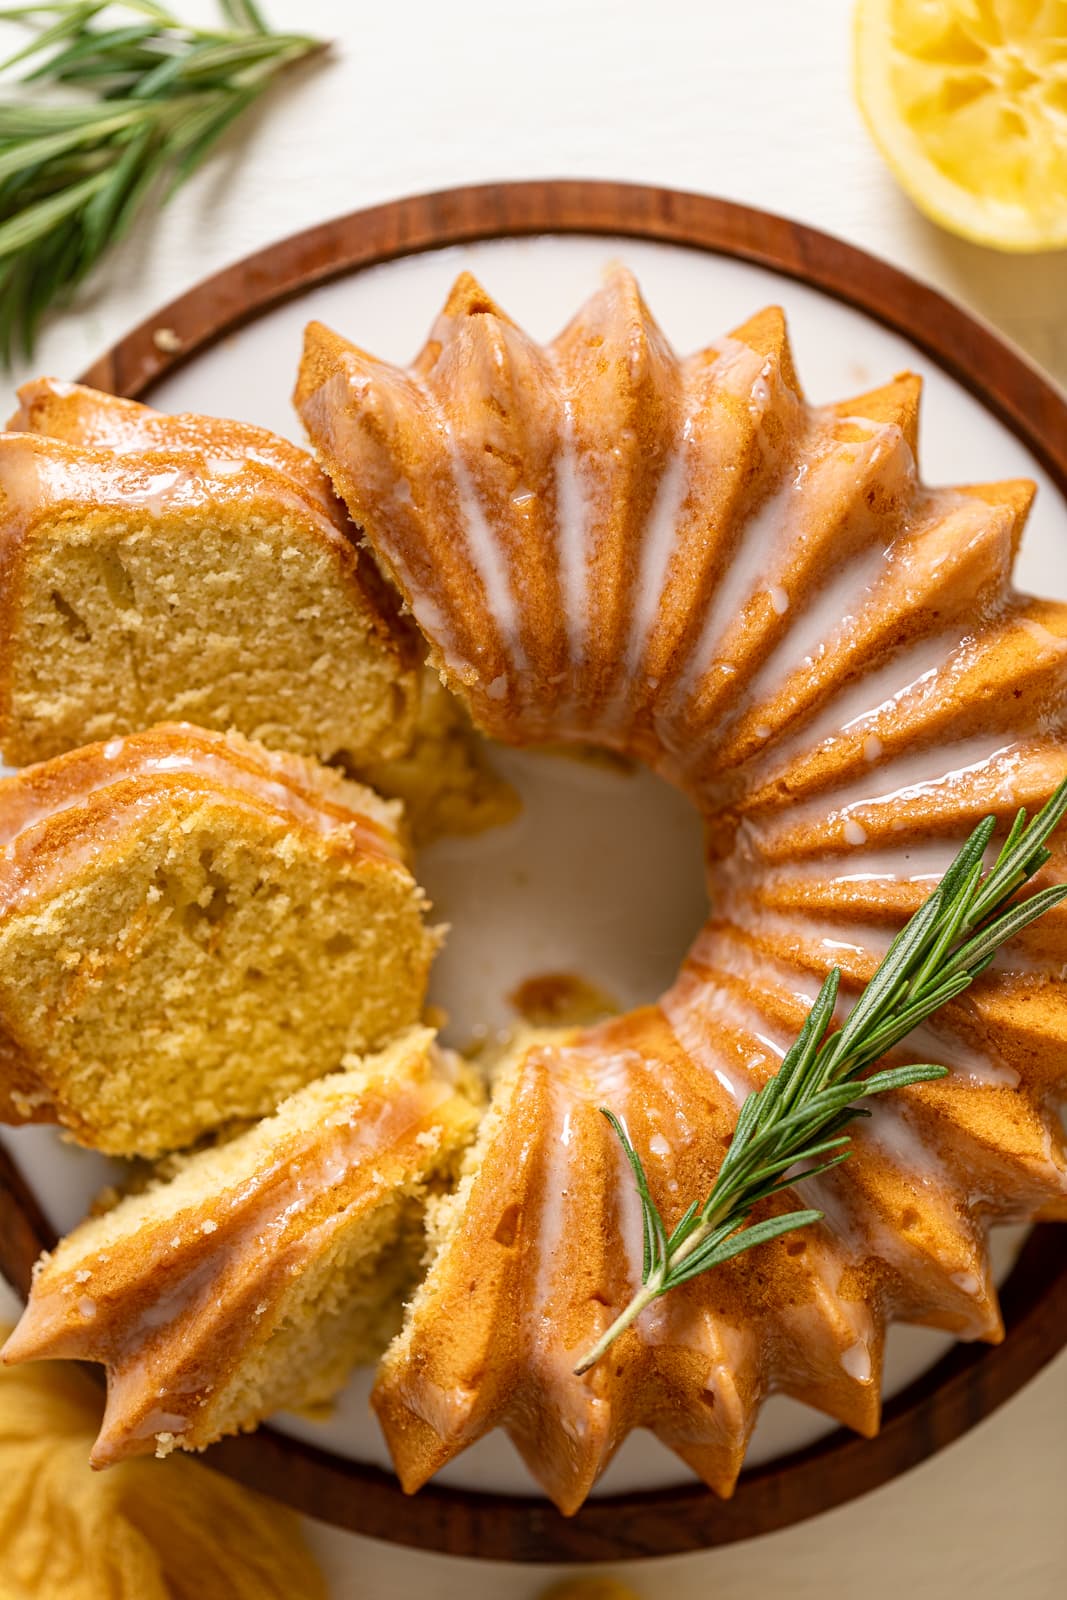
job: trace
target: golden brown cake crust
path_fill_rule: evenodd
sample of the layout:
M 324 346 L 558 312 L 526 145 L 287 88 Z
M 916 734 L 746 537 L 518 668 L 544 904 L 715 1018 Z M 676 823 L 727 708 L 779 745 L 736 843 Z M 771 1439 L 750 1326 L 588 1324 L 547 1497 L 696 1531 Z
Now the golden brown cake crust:
M 342 606 L 352 636 L 342 642 L 349 654 L 366 649 L 373 667 L 377 737 L 355 753 L 362 759 L 400 754 L 411 731 L 417 701 L 420 649 L 413 630 L 357 538 L 347 514 L 310 455 L 262 428 L 189 414 L 172 417 L 74 385 L 42 378 L 20 390 L 23 405 L 11 420 L 20 431 L 0 434 L 0 741 L 16 763 L 48 756 L 86 740 L 84 727 L 75 736 L 48 725 L 64 683 L 33 696 L 27 686 L 26 652 L 41 650 L 41 622 L 35 618 L 40 557 L 68 546 L 77 553 L 79 580 L 104 585 L 114 608 L 106 629 L 118 640 L 114 678 L 130 671 L 118 649 L 125 634 L 146 626 L 113 547 L 117 538 L 143 562 L 143 538 L 155 537 L 164 558 L 168 543 L 179 561 L 181 540 L 215 530 L 253 551 L 261 528 L 283 527 L 295 554 L 333 591 L 332 606 Z M 246 641 L 247 671 L 254 672 L 259 648 L 276 671 L 284 656 L 270 657 L 270 608 L 284 602 L 285 583 L 255 601 L 266 608 L 262 635 Z M 205 549 L 207 569 L 188 580 L 203 591 L 169 596 L 185 612 L 221 592 L 209 563 L 226 559 Z M 92 637 L 75 597 L 52 594 L 76 639 Z M 106 704 L 95 704 L 84 718 L 98 734 L 130 731 L 137 722 L 106 726 Z M 181 712 L 188 683 L 182 682 L 142 722 Z M 327 759 L 335 750 L 315 747 L 306 730 L 294 731 L 291 746 Z M 312 629 L 318 605 L 313 589 L 302 603 Z M 284 725 L 269 742 L 286 745 Z M 184 673 L 195 676 L 196 659 L 185 662 Z M 244 731 L 260 736 L 260 728 L 241 722 Z M 161 603 L 153 587 L 142 598 Z M 168 567 L 162 558 L 157 586 Z
M 45 436 L 71 445 L 125 455 L 148 451 L 190 450 L 224 459 L 249 459 L 286 476 L 349 537 L 352 528 L 327 479 L 307 452 L 265 428 L 242 422 L 187 413 L 165 415 L 143 404 L 72 383 L 44 377 L 23 384 L 18 391 L 20 405 L 7 423 L 7 431 Z
M 108 837 L 116 837 L 147 800 L 200 798 L 210 791 L 231 803 L 283 816 L 294 831 L 307 833 L 340 857 L 376 857 L 387 863 L 403 861 L 403 849 L 393 828 L 399 818 L 369 792 L 326 769 L 316 769 L 304 760 L 267 751 L 233 735 L 221 735 L 180 723 L 74 751 L 0 780 L 0 916 L 50 890 L 82 860 L 97 854 Z M 352 800 L 378 812 L 378 819 L 352 811 Z
M 822 1225 L 760 1247 L 648 1308 L 604 1360 L 579 1379 L 572 1368 L 638 1288 L 641 1230 L 629 1172 L 599 1107 L 609 1105 L 628 1125 L 668 1229 L 709 1189 L 742 1101 L 774 1072 L 832 966 L 851 1002 L 906 916 L 927 896 L 976 822 L 1038 808 L 1067 773 L 1067 606 L 1016 594 L 1011 570 L 1035 487 L 1026 481 L 930 489 L 917 472 L 920 380 L 910 373 L 840 404 L 809 404 L 800 391 L 781 312 L 770 307 L 696 355 L 676 356 L 626 270 L 617 267 L 556 339 L 539 345 L 463 274 L 413 364 L 397 369 L 312 322 L 294 397 L 314 448 L 428 638 L 434 662 L 484 730 L 506 743 L 574 742 L 644 761 L 692 797 L 707 825 L 711 915 L 661 1005 L 523 1054 L 502 1079 L 458 1199 L 442 1208 L 436 1258 L 383 1367 L 375 1398 L 402 1482 L 411 1490 L 488 1429 L 503 1426 L 558 1506 L 575 1511 L 631 1427 L 650 1427 L 719 1493 L 730 1493 L 762 1401 L 781 1390 L 867 1433 L 877 1426 L 885 1329 L 895 1319 L 992 1340 L 1003 1332 L 986 1242 L 991 1223 L 1067 1214 L 1067 1140 L 1052 1103 L 1067 1082 L 1067 915 L 1061 907 L 1005 949 L 966 997 L 947 1006 L 890 1059 L 943 1062 L 949 1077 L 878 1101 L 845 1166 L 804 1184 L 789 1201 L 824 1211 Z M 1057 840 L 1045 882 L 1067 876 L 1067 850 Z

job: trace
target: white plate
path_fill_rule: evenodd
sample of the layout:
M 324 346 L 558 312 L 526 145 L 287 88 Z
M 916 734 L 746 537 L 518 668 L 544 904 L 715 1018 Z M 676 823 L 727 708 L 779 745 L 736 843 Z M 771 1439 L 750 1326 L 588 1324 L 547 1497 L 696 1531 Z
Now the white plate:
M 705 344 L 769 302 L 781 303 L 787 312 L 801 379 L 813 402 L 837 400 L 874 386 L 907 366 L 926 378 L 921 435 L 923 475 L 934 484 L 1032 476 L 1040 490 L 1017 568 L 1019 586 L 1067 600 L 1067 505 L 1029 452 L 964 389 L 900 336 L 825 295 L 753 266 L 695 251 L 624 240 L 542 237 L 450 248 L 388 264 L 308 293 L 235 333 L 160 384 L 149 398 L 163 409 L 199 411 L 255 421 L 299 440 L 300 431 L 289 404 L 305 321 L 316 316 L 376 354 L 404 363 L 415 353 L 459 270 L 470 268 L 513 316 L 539 338 L 552 336 L 596 285 L 606 261 L 622 258 L 636 271 L 650 305 L 670 338 L 683 352 Z M 480 1023 L 496 1027 L 512 1016 L 506 997 L 524 977 L 547 970 L 580 972 L 629 1005 L 654 998 L 669 981 L 704 914 L 699 826 L 684 801 L 646 773 L 633 778 L 559 759 L 502 751 L 499 763 L 523 794 L 524 811 L 516 823 L 473 840 L 446 840 L 424 853 L 419 873 L 453 932 L 435 973 L 432 997 L 450 1012 L 454 1037 L 463 1042 Z M 111 1169 L 102 1159 L 62 1144 L 52 1129 L 23 1129 L 1 1133 L 58 1229 L 71 1227 Z M 366 1407 L 369 1374 L 354 1378 L 329 1424 L 283 1418 L 278 1425 L 339 1453 L 384 1465 L 388 1455 Z M 532 1480 L 504 1437 L 494 1434 L 442 1471 L 440 1481 L 499 1492 L 531 1490 Z M 656 1487 L 687 1479 L 686 1469 L 648 1434 L 631 1436 L 594 1493 Z M 756 1463 L 811 1442 L 832 1429 L 829 1419 L 777 1396 L 762 1415 L 747 1459 Z M 887 1343 L 885 1390 L 891 1395 L 932 1364 L 951 1344 L 928 1330 L 894 1327 Z M 1004 1230 L 993 1239 L 998 1279 L 1006 1274 L 1018 1244 L 1018 1230 Z

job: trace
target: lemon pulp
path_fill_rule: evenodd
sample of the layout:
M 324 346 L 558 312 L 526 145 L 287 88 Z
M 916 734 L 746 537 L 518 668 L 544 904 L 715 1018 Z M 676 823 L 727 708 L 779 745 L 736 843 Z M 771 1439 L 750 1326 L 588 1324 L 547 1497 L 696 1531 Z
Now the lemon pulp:
M 1012 251 L 1067 248 L 1067 0 L 859 0 L 856 13 L 855 65 L 857 98 L 875 138 L 902 187 L 928 216 L 973 241 Z

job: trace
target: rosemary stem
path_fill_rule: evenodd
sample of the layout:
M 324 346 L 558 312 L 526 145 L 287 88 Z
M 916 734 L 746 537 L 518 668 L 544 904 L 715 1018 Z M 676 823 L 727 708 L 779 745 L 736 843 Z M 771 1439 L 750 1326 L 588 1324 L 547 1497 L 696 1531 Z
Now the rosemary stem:
M 574 1368 L 574 1374 L 580 1376 L 595 1364 L 615 1340 L 653 1300 L 661 1294 L 667 1273 L 680 1264 L 702 1245 L 718 1225 L 727 1209 L 725 1205 L 717 1206 L 649 1277 L 621 1313 L 600 1338 L 586 1353 Z
M 605 1332 L 597 1343 L 591 1347 L 573 1369 L 575 1375 L 580 1376 L 594 1366 L 614 1341 L 662 1291 L 662 1270 L 657 1270 L 633 1297 L 626 1307 Z

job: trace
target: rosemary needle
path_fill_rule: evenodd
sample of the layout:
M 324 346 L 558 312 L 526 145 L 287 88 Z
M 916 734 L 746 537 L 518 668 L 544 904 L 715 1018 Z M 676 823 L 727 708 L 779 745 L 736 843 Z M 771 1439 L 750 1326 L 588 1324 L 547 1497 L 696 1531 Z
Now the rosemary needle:
M 1067 896 L 1067 883 L 1048 887 L 1019 902 L 1012 897 L 1051 858 L 1045 842 L 1067 811 L 1067 779 L 1030 823 L 1020 810 L 992 867 L 983 875 L 982 862 L 996 825 L 992 816 L 978 825 L 932 894 L 898 934 L 840 1029 L 830 1032 L 840 981 L 839 968 L 830 971 L 798 1035 L 776 1074 L 744 1100 L 731 1142 L 709 1196 L 690 1205 L 670 1235 L 651 1195 L 643 1164 L 618 1116 L 601 1107 L 619 1138 L 632 1169 L 641 1205 L 644 1235 L 642 1288 L 574 1369 L 578 1375 L 590 1369 L 647 1305 L 678 1286 L 753 1247 L 822 1218 L 817 1209 L 796 1210 L 753 1223 L 748 1220 L 759 1202 L 847 1159 L 850 1152 L 849 1123 L 869 1113 L 853 1101 L 946 1075 L 944 1066 L 916 1064 L 861 1074 L 936 1010 L 965 990 L 989 965 L 1001 945 Z
M 220 28 L 191 27 L 153 0 L 70 0 L 62 3 L 0 8 L 0 23 L 20 23 L 32 30 L 30 39 L 0 66 L 7 79 L 0 97 L 0 359 L 8 366 L 18 351 L 30 356 L 44 314 L 63 304 L 111 246 L 120 240 L 151 197 L 164 201 L 197 169 L 220 138 L 286 67 L 323 47 L 306 35 L 271 32 L 254 0 L 219 0 Z M 14 89 L 9 73 L 19 67 L 22 88 Z

